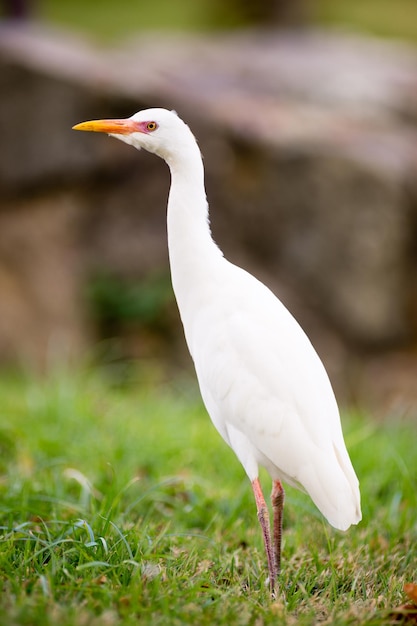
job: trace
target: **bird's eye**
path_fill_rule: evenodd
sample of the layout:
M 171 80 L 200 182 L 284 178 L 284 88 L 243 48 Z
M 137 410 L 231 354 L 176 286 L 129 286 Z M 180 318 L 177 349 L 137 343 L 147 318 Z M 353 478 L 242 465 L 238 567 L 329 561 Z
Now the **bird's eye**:
M 152 121 L 150 122 L 148 122 L 146 127 L 148 131 L 150 131 L 151 132 L 156 130 L 158 126 L 156 122 Z

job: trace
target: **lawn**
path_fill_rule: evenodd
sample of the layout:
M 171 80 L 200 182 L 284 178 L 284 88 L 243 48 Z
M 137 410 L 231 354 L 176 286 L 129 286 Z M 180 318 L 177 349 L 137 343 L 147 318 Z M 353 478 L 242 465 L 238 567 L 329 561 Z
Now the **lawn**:
M 168 383 L 153 383 L 136 368 L 127 377 L 113 376 L 112 369 L 39 381 L 4 375 L 0 381 L 1 425 L 0 581 L 2 585 L 0 624 L 40 626 L 223 624 L 261 626 L 269 624 L 387 624 L 391 610 L 404 602 L 403 584 L 417 579 L 417 515 L 415 423 L 400 421 L 377 422 L 368 415 L 347 414 L 344 419 L 347 444 L 361 481 L 364 521 L 344 534 L 329 528 L 306 495 L 287 489 L 283 553 L 283 568 L 277 600 L 272 602 L 265 582 L 266 566 L 251 489 L 237 460 L 215 431 L 203 409 L 194 382 L 180 378 Z

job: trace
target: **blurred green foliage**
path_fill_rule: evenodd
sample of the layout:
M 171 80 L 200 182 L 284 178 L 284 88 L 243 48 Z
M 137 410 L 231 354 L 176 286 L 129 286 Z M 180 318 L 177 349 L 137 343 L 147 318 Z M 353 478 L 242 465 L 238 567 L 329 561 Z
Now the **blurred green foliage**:
M 97 275 L 90 281 L 87 294 L 90 305 L 90 310 L 94 321 L 105 335 L 122 330 L 124 325 L 133 323 L 142 326 L 164 333 L 171 318 L 169 311 L 174 302 L 170 278 L 168 273 L 152 275 L 141 281 L 130 281 L 108 274 L 103 273 Z
M 417 44 L 417 0 L 318 0 L 315 4 L 314 18 L 317 22 L 327 26 L 341 26 L 349 31 L 356 31 L 368 33 L 382 37 L 405 39 Z
M 211 30 L 241 27 L 247 25 L 247 16 L 242 16 L 241 3 L 237 0 L 200 0 L 193 2 L 186 0 L 142 0 L 136 3 L 129 0 L 120 0 L 116 3 L 111 0 L 64 0 L 44 0 L 37 12 L 42 19 L 89 33 L 103 42 L 109 42 L 147 30 Z M 313 25 L 336 26 L 348 30 L 365 32 L 384 37 L 404 39 L 417 42 L 417 0 L 304 0 Z
M 143 0 L 139 2 L 131 2 L 131 0 L 119 0 L 116 5 L 113 0 L 102 0 L 98 3 L 94 0 L 44 0 L 40 16 L 44 19 L 87 32 L 106 42 L 130 36 L 139 31 L 154 30 L 206 30 L 221 28 L 226 28 L 242 25 L 242 21 L 233 7 L 233 3 L 214 0 L 200 0 L 193 2 L 186 0 Z

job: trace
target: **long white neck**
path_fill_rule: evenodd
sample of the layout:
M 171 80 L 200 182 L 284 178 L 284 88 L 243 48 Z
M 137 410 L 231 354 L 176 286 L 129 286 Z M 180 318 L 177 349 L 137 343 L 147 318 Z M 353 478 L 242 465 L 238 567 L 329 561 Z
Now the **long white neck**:
M 177 153 L 174 158 L 167 160 L 171 173 L 171 187 L 169 195 L 167 217 L 168 245 L 173 287 L 184 325 L 186 321 L 186 313 L 192 305 L 195 295 L 201 293 L 201 287 L 211 280 L 222 254 L 212 238 L 209 225 L 208 208 L 204 184 L 204 170 L 200 151 L 194 139 L 181 154 Z

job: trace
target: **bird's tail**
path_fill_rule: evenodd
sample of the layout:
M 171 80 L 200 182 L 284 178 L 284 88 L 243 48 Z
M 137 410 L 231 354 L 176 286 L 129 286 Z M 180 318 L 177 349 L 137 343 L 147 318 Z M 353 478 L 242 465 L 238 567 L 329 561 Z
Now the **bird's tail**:
M 303 467 L 299 477 L 300 481 L 316 505 L 331 525 L 340 530 L 346 530 L 353 524 L 359 523 L 362 518 L 360 500 L 359 483 L 347 452 L 334 445 L 334 458 L 325 457 L 321 456 L 312 463 Z

